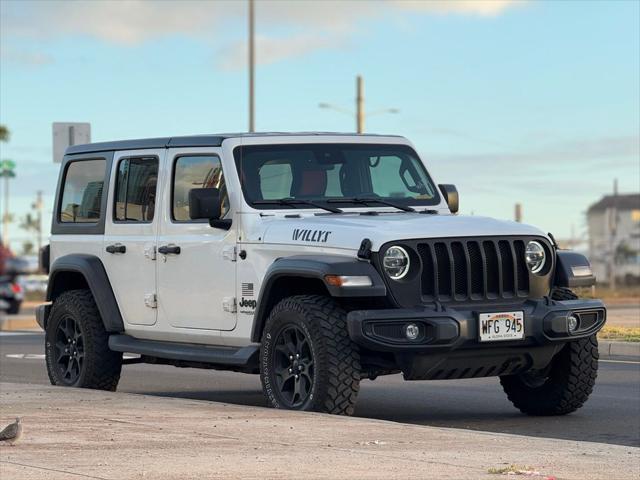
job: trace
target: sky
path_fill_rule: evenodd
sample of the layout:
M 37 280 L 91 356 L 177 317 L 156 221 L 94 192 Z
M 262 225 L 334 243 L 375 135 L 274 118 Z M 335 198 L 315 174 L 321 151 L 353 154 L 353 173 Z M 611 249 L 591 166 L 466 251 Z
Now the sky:
M 456 184 L 461 194 L 461 213 L 513 219 L 515 202 L 523 204 L 523 220 L 559 237 L 586 238 L 585 213 L 589 205 L 611 192 L 616 178 L 622 193 L 640 191 L 640 0 L 568 0 L 280 1 L 256 0 L 256 130 L 261 131 L 355 131 L 353 115 L 317 106 L 324 101 L 348 111 L 354 110 L 355 78 L 359 73 L 365 80 L 366 132 L 403 135 L 411 140 L 437 182 Z M 56 1 L 0 0 L 0 122 L 11 130 L 11 142 L 0 145 L 0 157 L 15 161 L 17 177 L 11 184 L 11 210 L 18 219 L 28 212 L 38 190 L 45 192 L 45 232 L 49 226 L 58 167 L 52 160 L 51 122 L 91 122 L 93 141 L 240 131 L 247 131 L 247 3 L 243 1 Z M 28 236 L 13 223 L 10 232 L 15 251 Z M 390 108 L 398 109 L 399 113 L 375 113 Z

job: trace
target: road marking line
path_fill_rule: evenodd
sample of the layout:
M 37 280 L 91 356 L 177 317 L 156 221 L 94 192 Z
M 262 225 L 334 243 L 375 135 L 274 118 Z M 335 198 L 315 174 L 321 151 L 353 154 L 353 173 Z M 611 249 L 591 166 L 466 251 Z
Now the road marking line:
M 7 358 L 24 359 L 44 359 L 46 355 L 42 354 L 7 354 L 5 355 Z
M 632 364 L 640 364 L 640 361 L 631 361 L 613 360 L 600 360 L 600 362 L 607 363 L 613 363 Z
M 34 331 L 0 331 L 0 337 L 3 336 L 11 336 L 30 335 L 44 335 L 44 332 L 40 331 Z
M 18 359 L 37 360 L 41 360 L 45 358 L 45 354 L 26 354 L 23 353 L 19 354 L 6 354 L 5 357 L 7 358 Z M 122 359 L 132 359 L 139 358 L 139 355 L 124 354 Z

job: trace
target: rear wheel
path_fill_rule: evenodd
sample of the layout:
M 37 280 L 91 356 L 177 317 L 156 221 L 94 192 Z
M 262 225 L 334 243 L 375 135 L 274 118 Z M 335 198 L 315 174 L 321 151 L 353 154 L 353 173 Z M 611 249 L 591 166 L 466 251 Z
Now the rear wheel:
M 348 336 L 346 324 L 346 313 L 330 298 L 319 296 L 295 296 L 284 299 L 272 310 L 266 323 L 262 338 L 260 369 L 263 391 L 271 406 L 285 409 L 315 411 L 348 415 L 353 413 L 359 389 L 360 369 L 358 349 Z
M 93 297 L 89 290 L 73 290 L 64 293 L 54 301 L 46 326 L 45 339 L 45 353 L 48 376 L 53 385 L 79 387 L 115 391 L 120 377 L 122 362 L 122 353 L 111 351 L 108 346 L 108 336 Z
M 546 368 L 541 370 L 531 370 L 521 374 L 501 377 L 500 380 L 504 390 L 511 402 L 524 413 L 531 415 L 562 415 L 570 413 L 581 407 L 585 403 L 592 392 L 597 375 L 598 363 L 599 358 L 597 336 L 588 337 L 567 343 Z M 552 291 L 552 299 L 557 300 L 572 300 L 578 298 L 570 289 L 559 288 Z
M 9 314 L 18 314 L 20 310 L 22 301 L 15 300 L 11 300 L 9 301 L 8 302 L 9 306 L 7 310 L 8 315 Z

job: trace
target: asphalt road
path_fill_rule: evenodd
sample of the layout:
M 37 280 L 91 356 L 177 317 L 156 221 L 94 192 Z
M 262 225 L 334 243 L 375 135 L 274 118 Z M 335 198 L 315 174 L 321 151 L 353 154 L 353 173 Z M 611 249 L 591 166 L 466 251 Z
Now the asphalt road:
M 640 362 L 624 362 L 602 361 L 596 388 L 587 404 L 575 413 L 564 417 L 528 417 L 521 414 L 508 402 L 496 378 L 422 382 L 406 382 L 398 375 L 382 377 L 374 381 L 363 380 L 356 412 L 357 416 L 407 423 L 544 437 L 600 442 L 623 445 L 640 446 Z M 124 367 L 118 391 L 165 396 L 199 399 L 245 405 L 265 406 L 258 377 L 239 373 L 174 368 L 170 366 L 130 365 Z M 0 333 L 0 381 L 48 384 L 43 357 L 43 334 L 23 334 Z

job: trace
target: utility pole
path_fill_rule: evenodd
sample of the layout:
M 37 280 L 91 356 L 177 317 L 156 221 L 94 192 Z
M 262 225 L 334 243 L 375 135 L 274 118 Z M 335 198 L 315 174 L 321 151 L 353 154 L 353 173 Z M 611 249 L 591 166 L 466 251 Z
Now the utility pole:
M 350 116 L 355 116 L 356 122 L 356 132 L 360 134 L 364 133 L 365 127 L 365 118 L 369 116 L 389 113 L 394 114 L 400 113 L 398 108 L 386 108 L 370 112 L 365 112 L 364 87 L 364 81 L 362 76 L 358 75 L 356 78 L 356 95 L 355 99 L 356 107 L 355 114 L 352 110 L 324 102 L 318 104 L 318 108 L 331 109 Z
M 4 200 L 3 225 L 3 240 L 7 248 L 9 248 L 9 212 L 9 176 L 4 174 Z
M 254 0 L 248 0 L 249 13 L 248 18 L 249 26 L 248 24 L 249 34 L 248 48 L 249 76 L 249 125 L 248 132 L 254 132 L 255 130 L 254 90 L 255 60 L 255 53 L 254 49 L 255 45 L 254 30 Z
M 2 220 L 2 240 L 6 247 L 9 248 L 9 223 L 10 219 L 9 202 L 9 180 L 17 175 L 14 173 L 15 163 L 10 160 L 6 159 L 1 161 L 0 162 L 0 177 L 4 177 L 4 208 Z
M 364 109 L 364 90 L 363 79 L 361 75 L 358 75 L 356 79 L 356 129 L 357 133 L 362 134 L 364 131 L 364 122 L 365 118 Z
M 616 270 L 615 265 L 617 245 L 617 230 L 618 214 L 617 210 L 618 196 L 618 183 L 617 179 L 614 179 L 613 192 L 613 206 L 608 210 L 609 216 L 608 220 L 609 222 L 609 263 L 608 267 L 609 279 L 609 288 L 614 291 L 616 287 Z
M 522 221 L 522 206 L 520 203 L 516 203 L 515 206 L 515 213 L 514 211 L 515 220 L 516 222 L 521 223 Z

